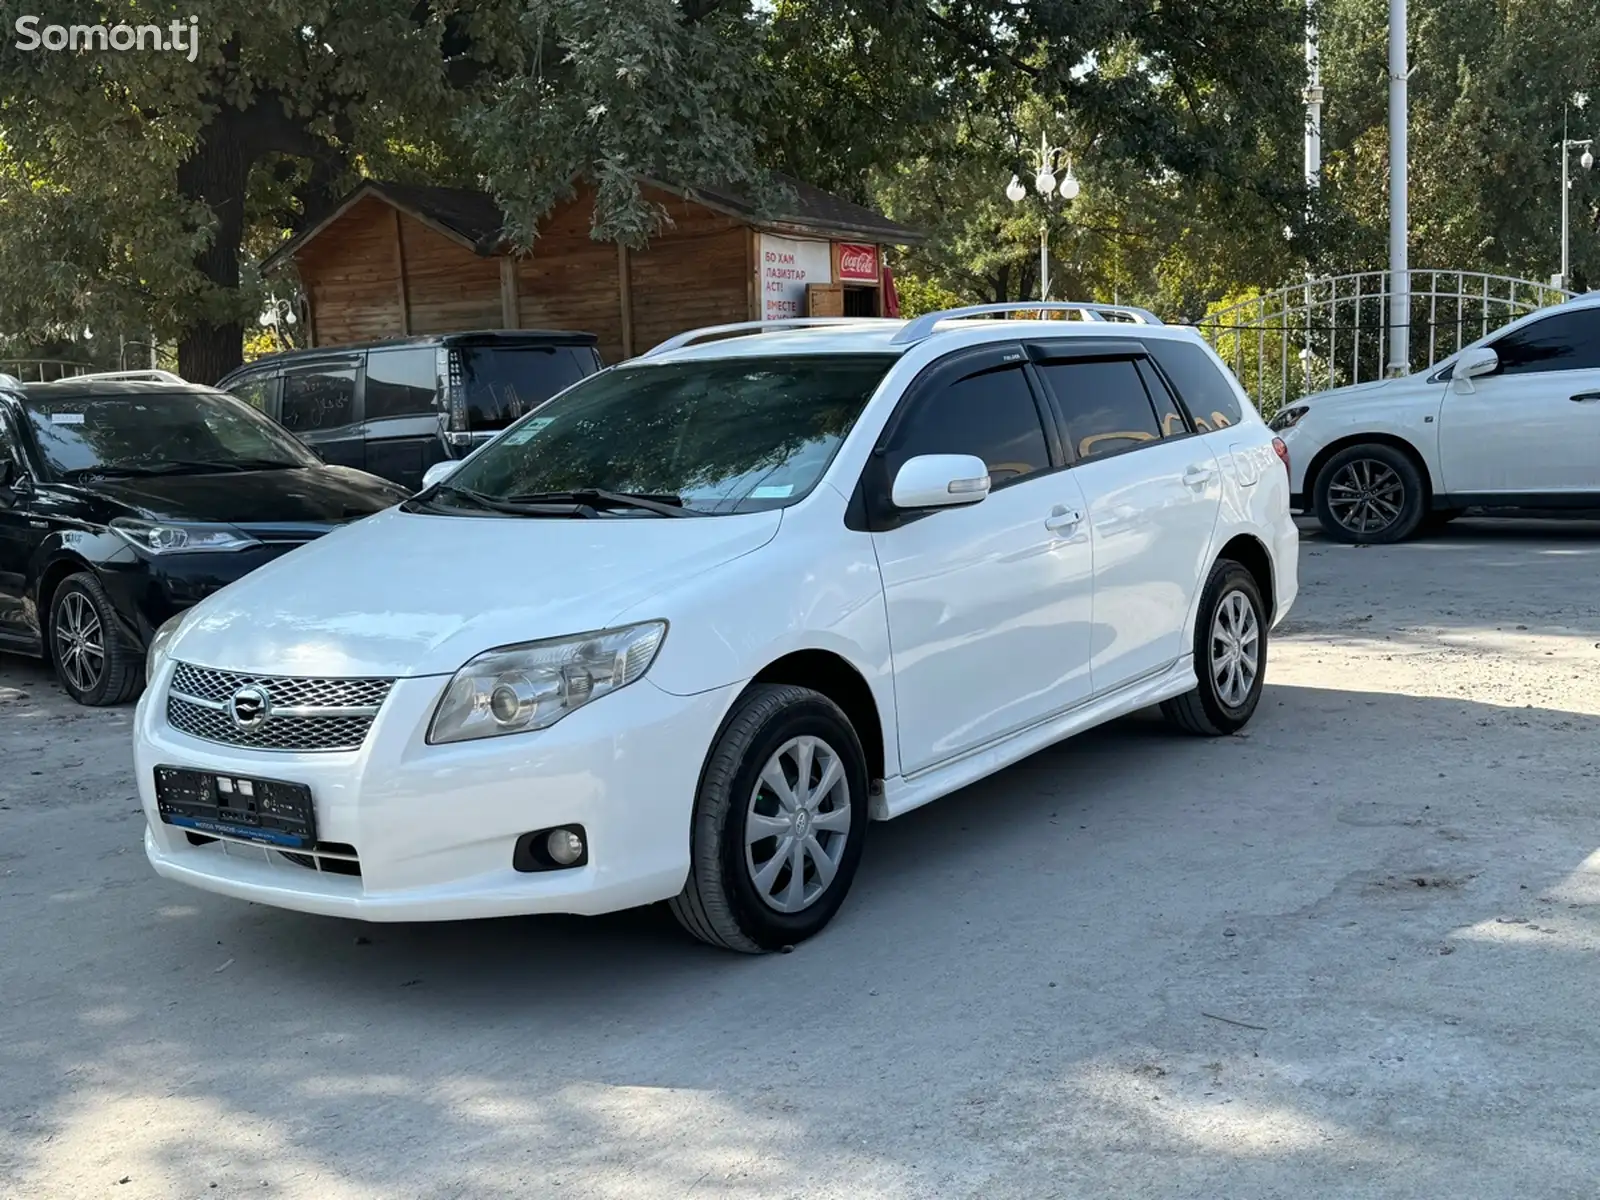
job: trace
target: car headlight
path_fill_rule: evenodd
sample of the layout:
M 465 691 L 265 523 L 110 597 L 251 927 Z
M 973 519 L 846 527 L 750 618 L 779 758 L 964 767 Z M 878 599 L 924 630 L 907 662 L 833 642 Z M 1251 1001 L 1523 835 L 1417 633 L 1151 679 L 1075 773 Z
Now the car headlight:
M 234 551 L 259 544 L 256 539 L 238 529 L 225 525 L 158 522 L 116 517 L 109 525 L 112 530 L 143 552 L 154 555 L 185 552 Z
M 1304 405 L 1296 405 L 1279 411 L 1269 422 L 1269 429 L 1279 432 L 1292 428 L 1309 412 L 1309 407 Z
M 152 637 L 147 650 L 146 663 L 146 682 L 153 680 L 166 660 L 168 644 L 193 610 L 187 610 L 169 619 L 158 628 Z
M 430 744 L 452 743 L 548 728 L 573 711 L 642 678 L 654 660 L 668 628 L 661 620 L 620 628 L 499 648 L 475 657 L 454 676 L 434 716 L 427 739 Z

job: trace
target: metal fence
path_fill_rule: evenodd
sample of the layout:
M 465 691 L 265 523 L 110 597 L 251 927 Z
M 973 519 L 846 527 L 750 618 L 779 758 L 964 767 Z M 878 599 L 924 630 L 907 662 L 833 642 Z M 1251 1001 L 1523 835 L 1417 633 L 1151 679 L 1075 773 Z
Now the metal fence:
M 21 382 L 47 382 L 80 375 L 95 369 L 92 365 L 64 360 L 31 358 L 27 359 L 0 359 L 0 374 L 10 375 Z
M 1195 325 L 1230 366 L 1259 408 L 1268 415 L 1303 395 L 1330 388 L 1382 379 L 1386 375 L 1392 332 L 1389 321 L 1389 273 L 1373 271 L 1310 280 L 1247 299 L 1205 317 Z M 1409 271 L 1409 371 L 1421 371 L 1520 316 L 1575 295 L 1546 283 L 1478 272 L 1430 269 Z

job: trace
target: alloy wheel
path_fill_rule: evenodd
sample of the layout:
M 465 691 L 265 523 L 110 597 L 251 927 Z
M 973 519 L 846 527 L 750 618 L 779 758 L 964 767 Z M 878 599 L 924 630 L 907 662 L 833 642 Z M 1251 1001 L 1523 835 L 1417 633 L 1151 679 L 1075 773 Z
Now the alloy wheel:
M 1344 464 L 1329 482 L 1327 505 L 1332 516 L 1345 530 L 1357 535 L 1371 535 L 1386 530 L 1400 518 L 1406 500 L 1404 483 L 1392 466 L 1379 460 L 1358 458 Z
M 838 871 L 851 826 L 851 794 L 843 760 L 827 742 L 815 736 L 801 736 L 785 742 L 766 762 L 749 799 L 745 830 L 745 863 L 755 890 L 766 905 L 782 913 L 797 913 L 813 905 L 827 890 Z
M 1212 624 L 1210 666 L 1218 698 L 1227 707 L 1237 709 L 1243 706 L 1256 682 L 1260 666 L 1260 626 L 1253 604 L 1243 591 L 1234 590 L 1225 594 L 1218 605 Z
M 104 676 L 106 656 L 103 624 L 90 599 L 79 591 L 69 591 L 58 604 L 54 624 L 54 635 L 59 666 L 67 683 L 80 694 L 92 693 Z

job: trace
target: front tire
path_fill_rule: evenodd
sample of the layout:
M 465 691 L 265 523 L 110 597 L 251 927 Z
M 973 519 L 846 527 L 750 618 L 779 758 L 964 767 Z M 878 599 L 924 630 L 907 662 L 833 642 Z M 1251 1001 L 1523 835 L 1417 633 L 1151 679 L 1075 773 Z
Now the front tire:
M 1331 458 L 1316 477 L 1313 505 L 1323 530 L 1334 540 L 1354 544 L 1394 544 L 1414 535 L 1427 514 L 1428 494 L 1421 472 L 1409 455 L 1387 444 L 1371 443 L 1346 448 Z
M 1224 558 L 1215 565 L 1204 589 L 1195 624 L 1194 665 L 1199 685 L 1190 692 L 1161 704 L 1162 713 L 1178 730 L 1198 736 L 1228 736 L 1247 725 L 1259 703 L 1264 684 L 1269 622 L 1258 584 L 1246 567 Z
M 821 931 L 841 907 L 859 864 L 868 817 L 869 774 L 858 735 L 841 709 L 823 694 L 792 685 L 755 685 L 739 700 L 720 731 L 703 772 L 691 827 L 691 869 L 682 893 L 669 903 L 674 916 L 687 931 L 708 944 L 740 952 L 761 953 L 795 945 Z
M 92 707 L 114 706 L 132 698 L 143 684 L 143 670 L 138 655 L 121 634 L 110 601 L 96 576 L 88 572 L 80 572 L 65 579 L 51 598 L 48 634 L 51 660 L 64 689 L 77 703 Z

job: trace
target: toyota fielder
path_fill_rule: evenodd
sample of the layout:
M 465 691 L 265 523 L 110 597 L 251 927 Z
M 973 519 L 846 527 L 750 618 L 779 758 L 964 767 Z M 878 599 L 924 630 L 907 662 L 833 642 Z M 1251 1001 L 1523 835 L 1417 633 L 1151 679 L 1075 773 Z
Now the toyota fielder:
M 1225 736 L 1248 722 L 1261 697 L 1270 631 L 1295 599 L 1297 534 L 1289 514 L 1285 451 L 1198 336 L 1135 310 L 1057 304 L 1071 320 L 975 320 L 1000 305 L 898 321 L 807 322 L 701 331 L 571 386 L 463 461 L 434 468 L 430 485 L 402 506 L 330 534 L 252 573 L 165 626 L 153 642 L 134 740 L 150 861 L 164 877 L 258 903 L 377 922 L 561 912 L 591 914 L 667 900 L 684 927 L 711 944 L 752 953 L 792 944 L 819 931 L 841 907 L 872 819 L 892 819 L 1084 729 L 1154 704 L 1183 732 Z

